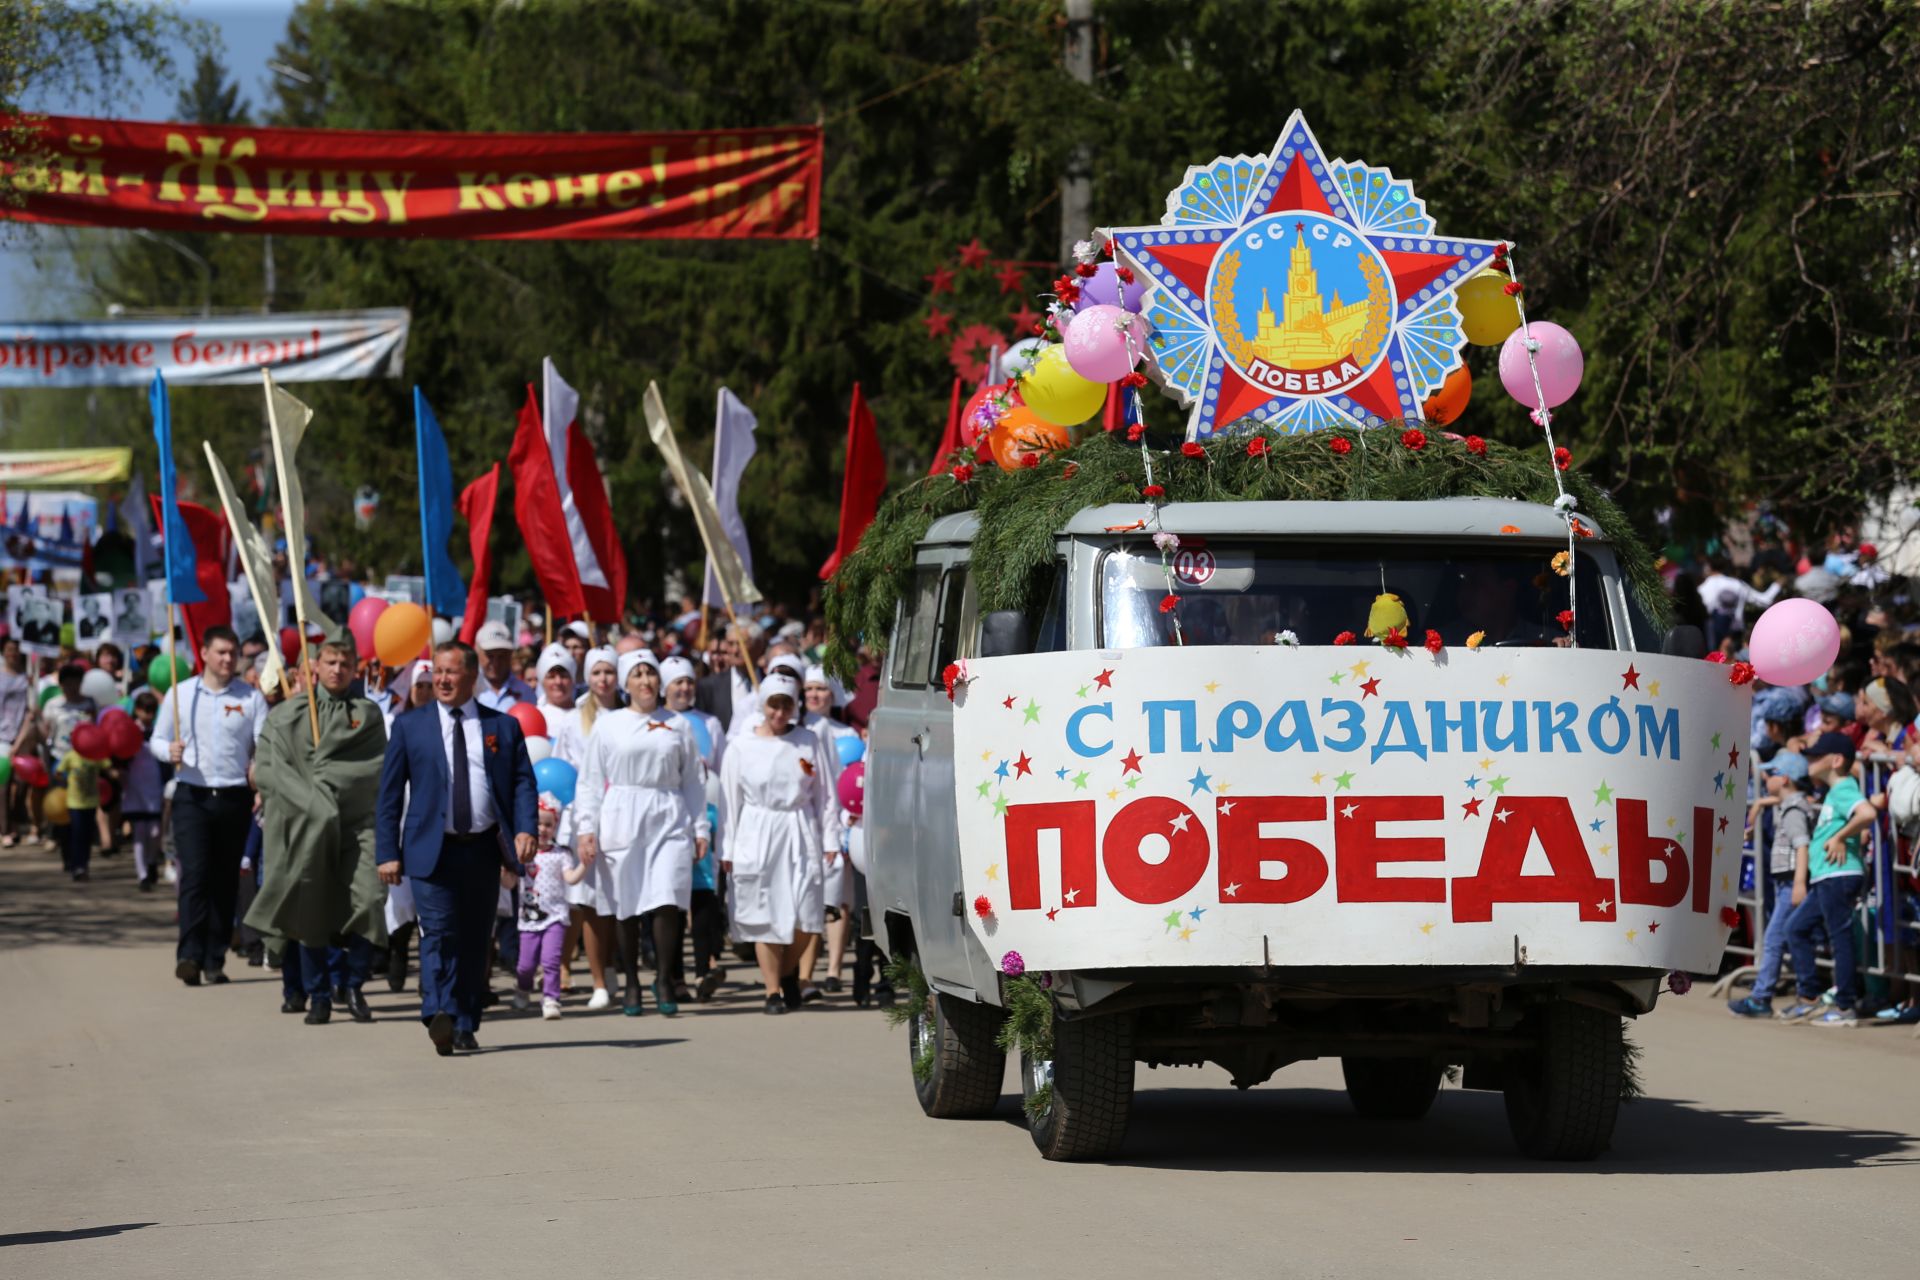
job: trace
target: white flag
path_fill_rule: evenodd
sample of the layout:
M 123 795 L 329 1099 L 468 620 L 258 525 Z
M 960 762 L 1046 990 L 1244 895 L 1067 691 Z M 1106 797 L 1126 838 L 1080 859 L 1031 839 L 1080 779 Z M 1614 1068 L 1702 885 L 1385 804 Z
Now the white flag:
M 270 372 L 261 370 L 267 396 L 269 419 L 282 502 L 282 513 L 296 619 L 304 637 L 310 627 L 318 627 L 330 638 L 339 632 L 318 604 L 306 574 L 306 545 L 303 489 L 296 467 L 296 455 L 313 415 L 311 408 L 273 383 Z
M 264 630 L 269 635 L 267 671 L 261 687 L 270 688 L 282 679 L 281 651 L 273 628 L 280 617 L 280 601 L 274 575 L 272 552 L 263 535 L 247 516 L 227 471 L 214 452 L 210 442 L 202 442 L 235 546 L 245 581 Z
M 723 386 L 718 392 L 713 463 L 713 494 L 722 532 L 735 549 L 743 574 L 741 587 L 745 594 L 735 596 L 735 604 L 759 601 L 763 598 L 751 581 L 752 566 L 750 543 L 737 505 L 742 474 L 757 450 L 755 414 L 733 393 Z M 708 563 L 702 604 L 726 607 L 713 564 Z
M 609 585 L 577 508 L 569 474 L 569 439 L 578 413 L 579 395 L 558 374 L 551 357 L 546 357 L 542 366 L 543 397 L 542 416 L 562 509 L 582 585 L 606 589 Z

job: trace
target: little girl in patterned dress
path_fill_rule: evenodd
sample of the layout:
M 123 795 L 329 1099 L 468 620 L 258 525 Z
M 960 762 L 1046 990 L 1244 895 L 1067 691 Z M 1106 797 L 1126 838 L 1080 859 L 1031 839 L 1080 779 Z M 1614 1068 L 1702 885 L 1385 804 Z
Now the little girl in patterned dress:
M 522 864 L 519 926 L 520 940 L 517 968 L 518 988 L 511 999 L 514 1009 L 529 1009 L 536 964 L 543 973 L 542 1017 L 550 1021 L 561 1017 L 561 959 L 571 910 L 565 888 L 580 882 L 587 872 L 571 850 L 556 844 L 561 807 L 556 797 L 548 793 L 540 795 L 537 819 L 537 851 L 531 861 Z

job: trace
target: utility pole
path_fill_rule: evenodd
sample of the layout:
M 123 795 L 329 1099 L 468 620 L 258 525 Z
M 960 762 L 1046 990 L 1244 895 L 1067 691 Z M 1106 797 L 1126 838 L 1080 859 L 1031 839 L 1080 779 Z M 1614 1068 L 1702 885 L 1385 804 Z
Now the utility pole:
M 1071 262 L 1074 243 L 1091 235 L 1092 194 L 1090 149 L 1084 144 L 1073 149 L 1060 183 L 1061 224 L 1060 261 Z M 1070 76 L 1083 85 L 1092 85 L 1096 29 L 1092 0 L 1066 0 L 1066 26 L 1064 66 Z

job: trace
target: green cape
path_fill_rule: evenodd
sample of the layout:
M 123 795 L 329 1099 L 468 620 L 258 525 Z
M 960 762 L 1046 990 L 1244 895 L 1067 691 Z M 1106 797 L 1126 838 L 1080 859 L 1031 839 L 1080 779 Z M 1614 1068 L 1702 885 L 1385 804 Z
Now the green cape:
M 328 945 L 347 933 L 365 936 L 377 944 L 385 942 L 384 891 L 375 866 L 374 819 L 387 734 L 381 712 L 364 697 L 340 698 L 317 688 L 315 700 L 320 733 L 320 746 L 314 747 L 305 694 L 292 696 L 270 712 L 255 750 L 254 777 L 263 799 L 263 883 L 246 916 L 246 923 L 262 933 L 314 946 Z

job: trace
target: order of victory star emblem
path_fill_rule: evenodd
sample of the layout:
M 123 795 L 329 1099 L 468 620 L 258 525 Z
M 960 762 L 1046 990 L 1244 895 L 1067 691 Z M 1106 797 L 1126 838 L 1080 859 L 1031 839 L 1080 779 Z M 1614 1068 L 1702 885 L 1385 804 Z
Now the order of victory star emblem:
M 1465 338 L 1452 294 L 1491 260 L 1498 242 L 1441 236 L 1409 183 L 1382 169 L 1327 157 L 1297 110 L 1267 155 L 1226 157 L 1189 169 L 1158 226 L 1109 229 L 1117 255 L 1150 285 L 1142 312 L 1154 329 L 1148 343 L 1152 370 L 1190 411 L 1187 436 L 1203 440 L 1230 423 L 1250 418 L 1290 432 L 1421 416 L 1424 401 L 1460 363 Z

